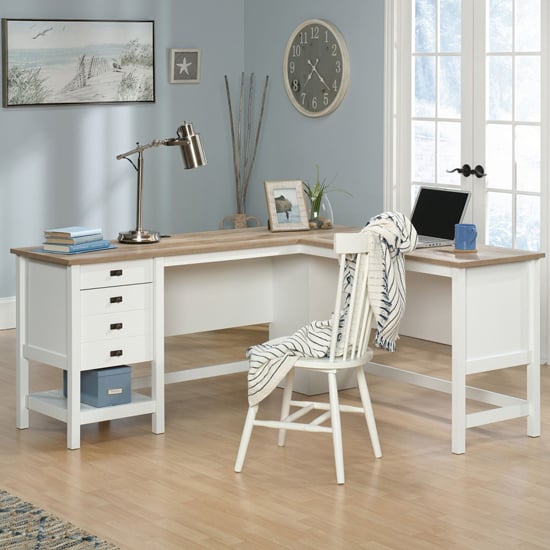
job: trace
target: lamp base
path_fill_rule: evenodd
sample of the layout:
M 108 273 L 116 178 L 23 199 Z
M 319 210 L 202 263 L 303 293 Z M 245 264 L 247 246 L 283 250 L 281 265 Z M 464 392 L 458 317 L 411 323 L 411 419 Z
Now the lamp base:
M 133 230 L 126 232 L 120 232 L 118 237 L 118 241 L 122 243 L 129 244 L 145 244 L 158 242 L 160 239 L 160 234 L 157 232 L 146 230 Z

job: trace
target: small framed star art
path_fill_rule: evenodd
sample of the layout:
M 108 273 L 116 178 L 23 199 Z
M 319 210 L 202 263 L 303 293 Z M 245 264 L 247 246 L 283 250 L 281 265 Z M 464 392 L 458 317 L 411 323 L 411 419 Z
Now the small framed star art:
M 170 83 L 198 83 L 200 80 L 200 49 L 170 49 Z

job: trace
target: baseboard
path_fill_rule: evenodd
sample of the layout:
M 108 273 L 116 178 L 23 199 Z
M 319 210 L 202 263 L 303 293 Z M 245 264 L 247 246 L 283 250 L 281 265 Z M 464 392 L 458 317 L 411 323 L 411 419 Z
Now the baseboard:
M 16 297 L 8 297 L 6 298 L 0 298 L 0 330 L 11 329 L 16 327 Z

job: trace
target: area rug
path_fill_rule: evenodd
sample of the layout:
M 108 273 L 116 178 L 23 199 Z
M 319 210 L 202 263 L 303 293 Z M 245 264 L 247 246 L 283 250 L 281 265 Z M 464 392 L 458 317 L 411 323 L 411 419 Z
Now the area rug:
M 49 513 L 0 489 L 0 549 L 23 550 L 116 550 L 118 547 L 100 539 Z

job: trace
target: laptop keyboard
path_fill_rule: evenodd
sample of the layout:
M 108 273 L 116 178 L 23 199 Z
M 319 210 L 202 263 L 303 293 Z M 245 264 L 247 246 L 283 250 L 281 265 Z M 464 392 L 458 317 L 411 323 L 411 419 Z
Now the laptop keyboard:
M 423 236 L 419 236 L 418 239 L 417 248 L 435 247 L 446 246 L 450 246 L 454 244 L 453 240 L 444 239 L 435 237 Z

